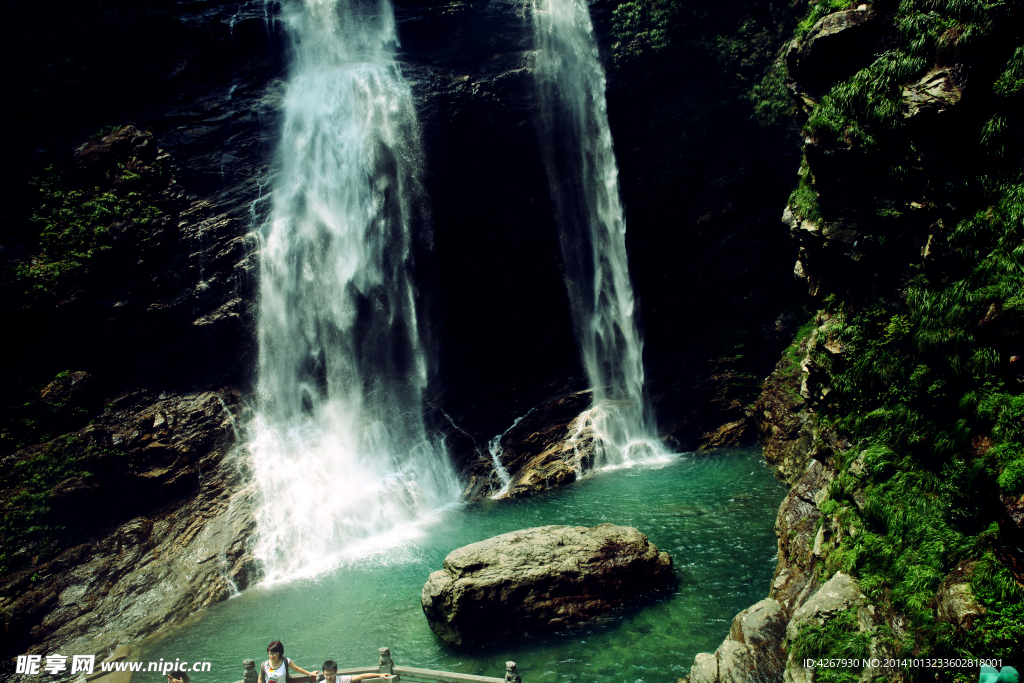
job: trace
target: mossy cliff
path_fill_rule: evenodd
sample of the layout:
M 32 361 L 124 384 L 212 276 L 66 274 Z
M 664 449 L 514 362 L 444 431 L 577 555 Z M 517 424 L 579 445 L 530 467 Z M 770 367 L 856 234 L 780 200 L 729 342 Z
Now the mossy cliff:
M 802 126 L 802 155 L 797 184 L 783 213 L 798 251 L 794 274 L 805 282 L 818 308 L 768 380 L 755 409 L 768 460 L 794 488 L 778 515 L 780 562 L 770 594 L 787 634 L 768 648 L 745 650 L 767 662 L 786 659 L 785 680 L 976 680 L 977 669 L 881 668 L 802 669 L 803 658 L 923 657 L 993 657 L 1010 664 L 1024 662 L 1024 366 L 1021 361 L 1024 283 L 1024 151 L 1020 115 L 1024 92 L 1024 4 L 904 0 L 866 5 L 818 2 L 779 61 Z M 736 665 L 734 637 L 713 656 L 700 656 L 689 680 L 724 680 Z M 831 608 L 820 603 L 836 576 L 850 579 Z

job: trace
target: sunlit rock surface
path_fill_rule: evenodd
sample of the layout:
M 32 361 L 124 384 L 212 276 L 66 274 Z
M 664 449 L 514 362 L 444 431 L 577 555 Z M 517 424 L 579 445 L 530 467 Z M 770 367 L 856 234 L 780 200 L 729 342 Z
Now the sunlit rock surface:
M 422 591 L 422 605 L 431 629 L 445 642 L 458 645 L 492 643 L 501 638 L 579 625 L 602 615 L 629 600 L 670 581 L 672 561 L 635 528 L 604 524 L 592 528 L 551 525 L 512 532 L 451 551 L 444 561 L 444 569 L 431 574 Z

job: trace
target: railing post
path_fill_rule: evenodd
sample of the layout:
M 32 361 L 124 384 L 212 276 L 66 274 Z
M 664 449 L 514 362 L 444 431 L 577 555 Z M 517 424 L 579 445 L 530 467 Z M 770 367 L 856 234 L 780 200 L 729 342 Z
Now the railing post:
M 257 675 L 255 663 L 253 659 L 245 659 L 243 662 L 243 683 L 257 683 Z
M 506 666 L 505 683 L 522 683 L 522 679 L 517 670 L 517 664 L 512 661 L 507 661 Z
M 393 674 L 393 669 L 394 665 L 391 656 L 390 651 L 388 647 L 381 647 L 379 650 L 379 668 L 378 673 L 383 673 L 391 675 Z

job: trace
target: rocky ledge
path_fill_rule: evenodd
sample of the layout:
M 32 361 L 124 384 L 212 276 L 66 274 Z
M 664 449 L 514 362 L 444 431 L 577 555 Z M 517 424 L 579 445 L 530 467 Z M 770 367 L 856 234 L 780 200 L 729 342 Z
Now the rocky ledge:
M 422 605 L 431 629 L 446 643 L 458 645 L 481 644 L 543 630 L 572 627 L 594 619 L 642 593 L 663 585 L 670 580 L 672 561 L 635 528 L 604 524 L 591 528 L 554 525 L 511 532 L 452 551 L 445 559 L 443 570 L 432 573 L 423 588 Z
M 59 457 L 88 468 L 57 483 L 48 495 L 49 507 L 37 524 L 52 526 L 50 541 L 64 549 L 53 559 L 30 558 L 26 567 L 0 580 L 0 601 L 5 655 L 68 652 L 106 657 L 120 645 L 137 641 L 245 587 L 259 575 L 245 540 L 253 534 L 250 487 L 245 486 L 245 464 L 236 447 L 240 437 L 235 423 L 243 411 L 237 390 L 226 389 L 183 394 L 134 391 L 113 399 L 94 423 L 73 434 L 13 454 L 0 461 L 7 471 L 23 472 Z M 24 496 L 11 496 L 1 509 L 8 519 L 26 505 Z M 29 541 L 23 551 L 38 553 L 37 542 Z

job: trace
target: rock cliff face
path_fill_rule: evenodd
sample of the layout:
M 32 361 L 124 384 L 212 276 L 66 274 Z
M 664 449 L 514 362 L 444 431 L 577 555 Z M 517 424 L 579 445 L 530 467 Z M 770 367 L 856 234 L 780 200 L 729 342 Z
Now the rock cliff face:
M 594 527 L 545 526 L 508 533 L 451 551 L 444 561 L 444 569 L 431 574 L 423 588 L 422 605 L 431 629 L 447 643 L 461 645 L 495 642 L 501 638 L 575 626 L 591 621 L 629 600 L 663 585 L 671 579 L 672 561 L 635 528 L 604 524 Z
M 235 421 L 240 411 L 238 392 L 228 390 L 176 395 L 139 391 L 117 397 L 94 423 L 65 439 L 34 447 L 5 458 L 4 466 L 16 469 L 56 453 L 68 459 L 80 459 L 91 471 L 61 480 L 52 489 L 52 516 L 63 520 L 65 537 L 78 540 L 50 561 L 31 560 L 30 566 L 5 578 L 0 585 L 6 651 L 17 654 L 68 651 L 106 655 L 121 644 L 137 641 L 166 625 L 246 587 L 259 573 L 246 550 L 246 540 L 253 532 L 250 492 L 245 485 L 245 458 L 234 448 L 240 443 Z

